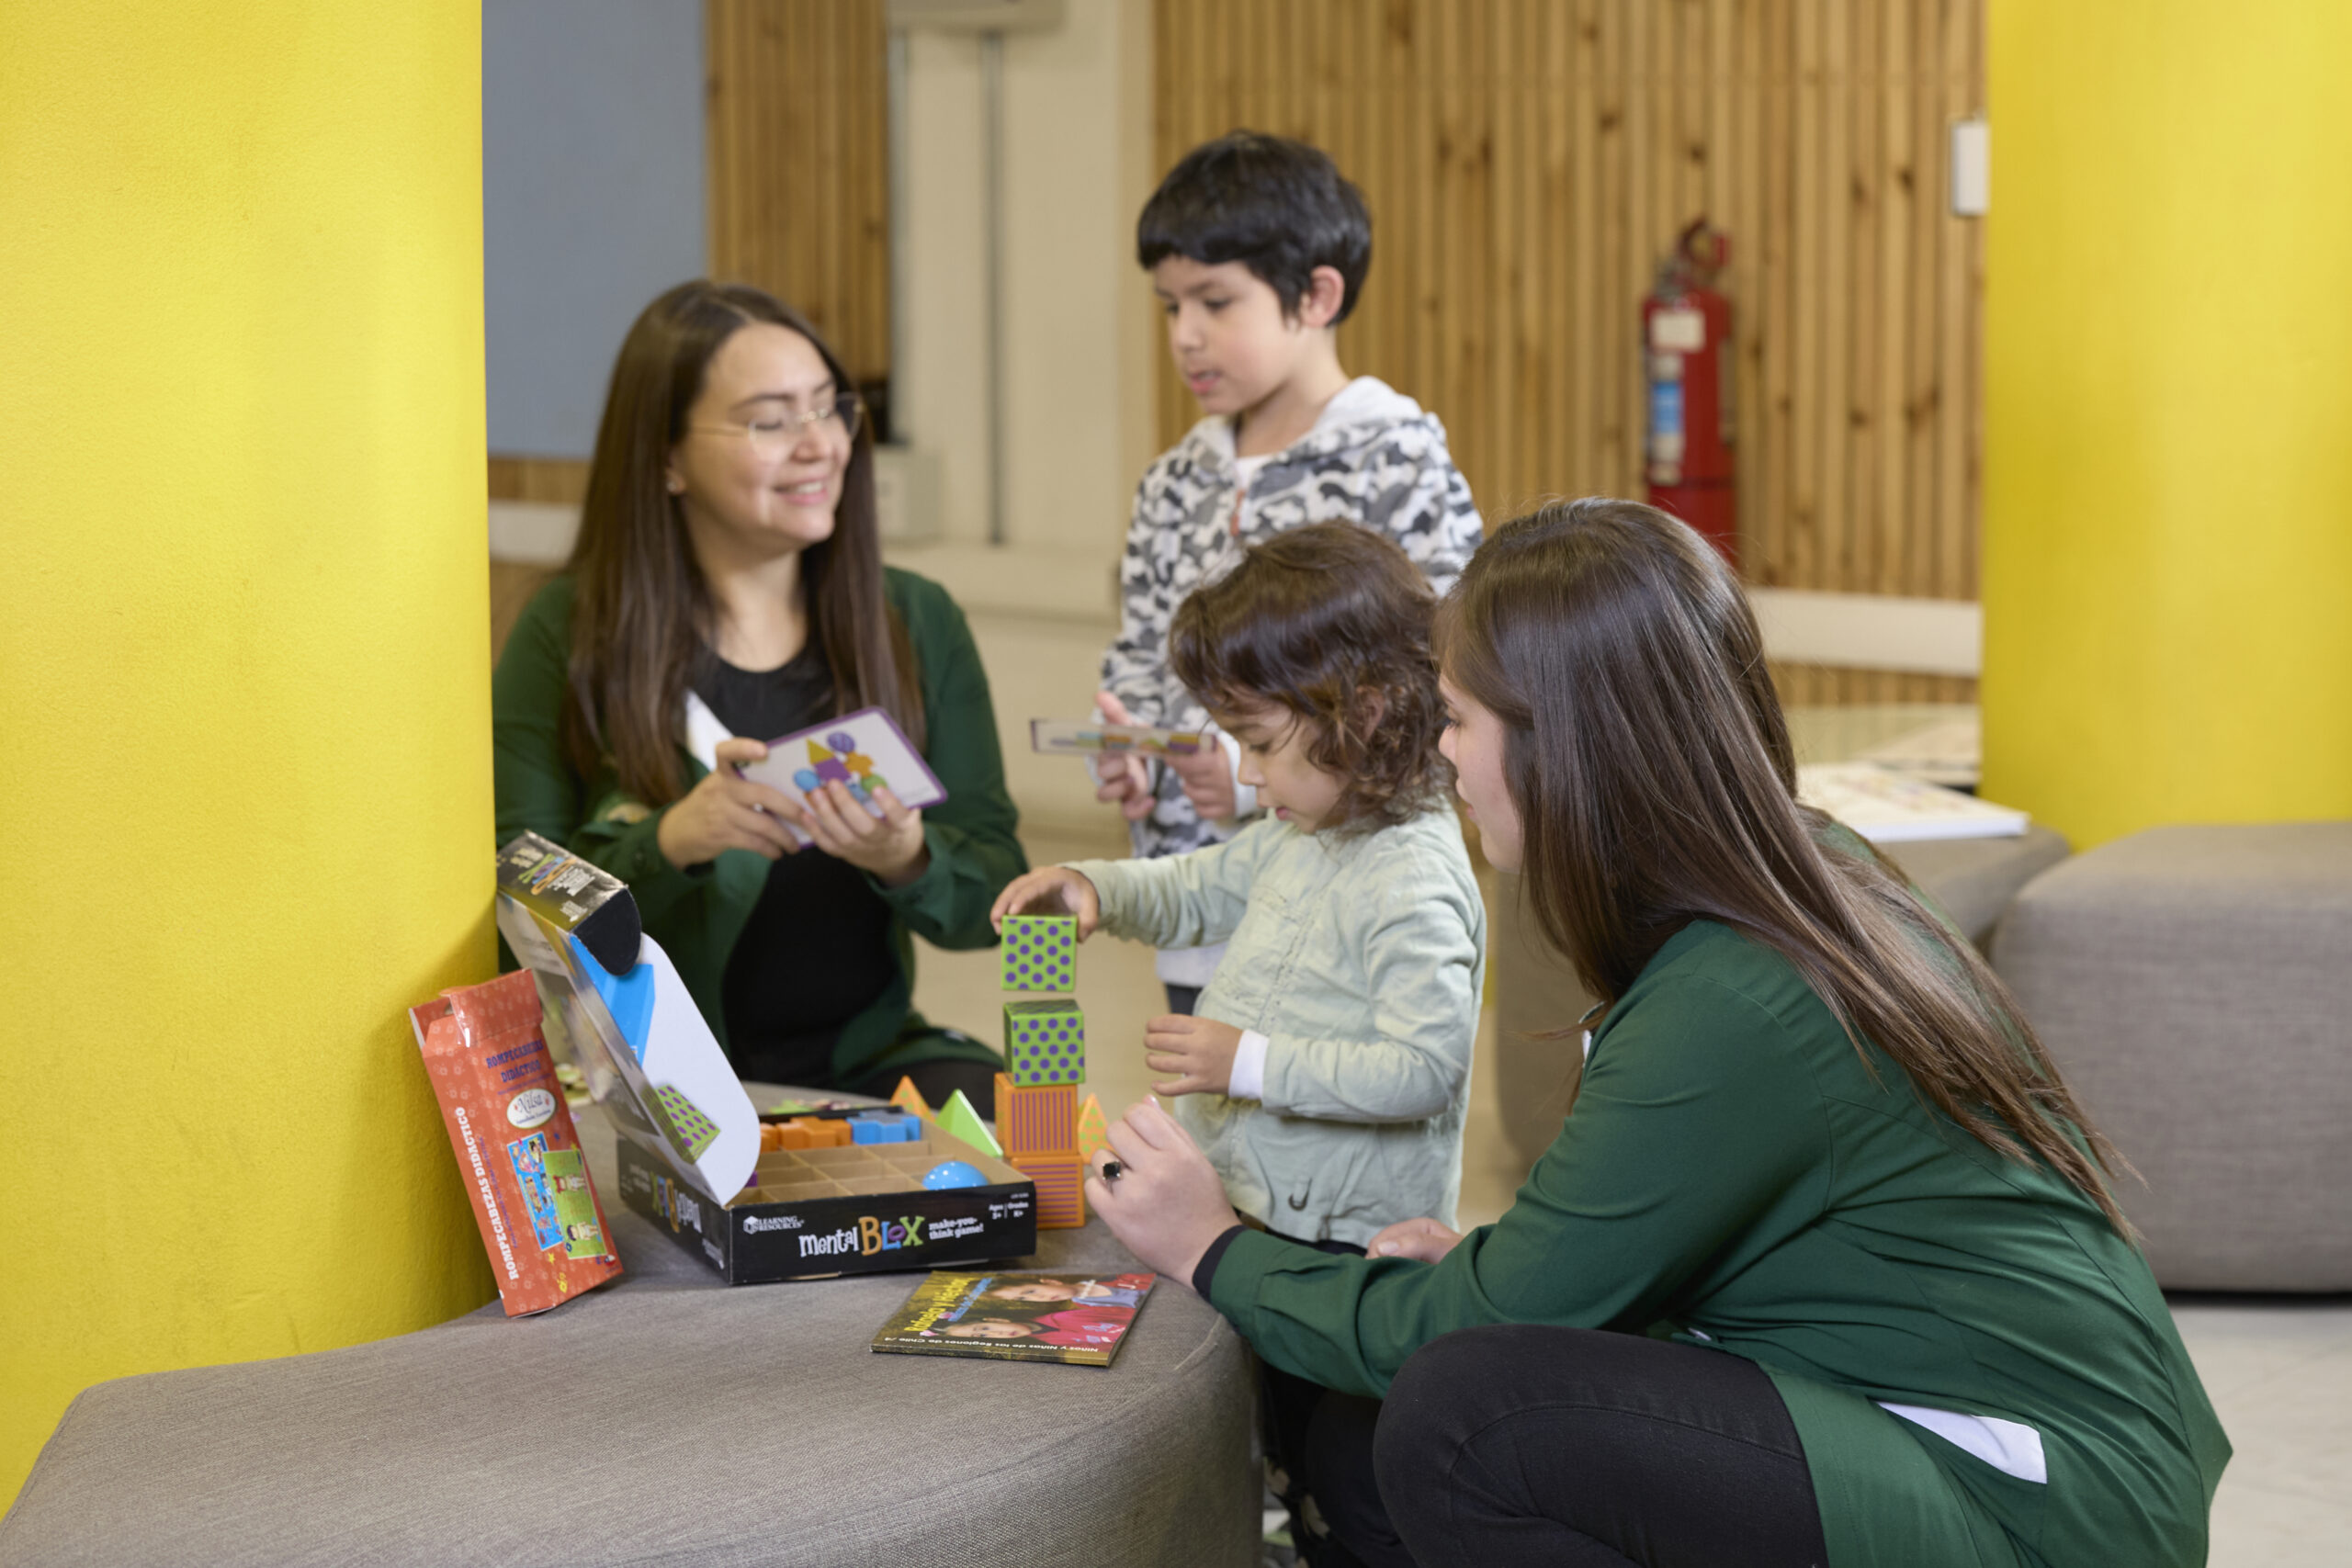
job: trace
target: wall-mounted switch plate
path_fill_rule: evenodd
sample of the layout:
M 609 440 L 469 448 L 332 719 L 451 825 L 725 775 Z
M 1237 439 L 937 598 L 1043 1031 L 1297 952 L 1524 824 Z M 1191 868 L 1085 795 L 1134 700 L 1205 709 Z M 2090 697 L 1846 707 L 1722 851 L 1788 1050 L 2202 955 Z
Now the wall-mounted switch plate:
M 1989 187 L 1989 140 L 1987 120 L 1981 117 L 1954 120 L 1951 125 L 1951 164 L 1950 185 L 1951 209 L 1954 216 L 1981 217 L 1987 212 Z

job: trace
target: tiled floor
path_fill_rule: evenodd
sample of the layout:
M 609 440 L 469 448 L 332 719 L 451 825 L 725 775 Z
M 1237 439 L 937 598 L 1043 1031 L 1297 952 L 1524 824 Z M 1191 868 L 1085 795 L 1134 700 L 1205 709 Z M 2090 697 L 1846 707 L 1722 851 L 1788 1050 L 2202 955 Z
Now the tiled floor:
M 2352 1562 L 2352 1299 L 2238 1298 L 2201 1295 L 2176 1300 L 2175 1318 L 2235 1451 L 2213 1505 L 2211 1564 L 2218 1568 L 2340 1568 Z
M 2352 1298 L 2237 1298 L 2204 1295 L 2176 1300 L 2176 1320 L 2236 1450 L 2212 1513 L 2211 1568 L 2342 1568 L 2352 1563 Z M 1099 937 L 1081 948 L 1077 995 L 1088 1016 L 1089 1086 L 1112 1115 L 1149 1090 L 1140 1047 L 1143 1022 L 1164 1008 L 1148 949 Z M 1494 1221 L 1508 1208 L 1523 1172 L 1502 1137 L 1491 1019 L 1481 1028 L 1467 1128 L 1461 1217 L 1464 1226 Z M 992 953 L 946 953 L 924 948 L 917 1001 L 932 1019 L 994 1039 L 1000 1003 Z M 1028 835 L 1032 863 L 1124 852 L 1124 836 L 1108 823 L 1103 836 L 1080 839 Z

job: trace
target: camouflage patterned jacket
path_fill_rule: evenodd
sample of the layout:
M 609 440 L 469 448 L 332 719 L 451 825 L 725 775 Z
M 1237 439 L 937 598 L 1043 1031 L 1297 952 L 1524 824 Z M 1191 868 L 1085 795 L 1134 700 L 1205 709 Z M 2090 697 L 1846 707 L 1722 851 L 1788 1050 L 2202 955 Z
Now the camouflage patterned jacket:
M 1176 607 L 1195 587 L 1229 567 L 1244 547 L 1292 527 L 1342 519 L 1382 532 L 1399 543 L 1441 593 L 1450 587 L 1482 538 L 1482 527 L 1465 480 L 1452 461 L 1443 427 L 1437 417 L 1374 378 L 1360 377 L 1335 396 L 1306 435 L 1268 461 L 1239 496 L 1232 425 L 1223 417 L 1204 418 L 1149 467 L 1139 486 L 1122 566 L 1122 628 L 1102 657 L 1102 682 L 1143 723 L 1190 728 L 1206 723 L 1206 713 L 1168 668 L 1167 637 Z M 1172 772 L 1159 769 L 1154 810 L 1131 827 L 1135 854 L 1146 858 L 1185 852 L 1230 836 L 1197 818 Z

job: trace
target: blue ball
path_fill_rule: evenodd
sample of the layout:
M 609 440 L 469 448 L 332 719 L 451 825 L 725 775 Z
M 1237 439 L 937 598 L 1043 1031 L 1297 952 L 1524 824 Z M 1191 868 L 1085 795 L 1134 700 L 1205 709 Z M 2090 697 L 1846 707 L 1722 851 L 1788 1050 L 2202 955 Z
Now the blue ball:
M 967 1162 L 951 1159 L 935 1166 L 922 1179 L 923 1187 L 933 1190 L 989 1185 L 989 1179 Z

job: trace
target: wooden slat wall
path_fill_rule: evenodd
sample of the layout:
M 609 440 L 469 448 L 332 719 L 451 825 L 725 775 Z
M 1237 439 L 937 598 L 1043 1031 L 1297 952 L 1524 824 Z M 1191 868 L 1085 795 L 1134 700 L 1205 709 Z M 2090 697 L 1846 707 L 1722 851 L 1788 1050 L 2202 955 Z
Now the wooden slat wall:
M 883 0 L 706 0 L 708 252 L 712 276 L 763 287 L 803 310 L 860 382 L 887 378 L 890 364 L 887 33 Z
M 492 454 L 488 460 L 488 493 L 490 500 L 541 502 L 577 505 L 584 496 L 589 464 L 583 459 L 520 457 Z
M 1156 143 L 1161 168 L 1199 141 L 1243 125 L 1316 141 L 1363 187 L 1375 215 L 1374 260 L 1363 300 L 1341 333 L 1342 361 L 1413 394 L 1445 418 L 1457 458 L 1489 519 L 1501 520 L 1552 494 L 1640 494 L 1643 390 L 1636 312 L 1657 262 L 1685 221 L 1704 212 L 1731 233 L 1743 548 L 1748 575 L 1764 585 L 1959 598 L 1974 596 L 1981 442 L 1982 224 L 1948 215 L 1946 122 L 1983 107 L 1984 0 L 1156 0 Z M 1973 680 L 1790 666 L 1779 671 L 1789 702 L 1966 700 Z M 1159 395 L 1160 434 L 1171 443 L 1197 415 L 1182 383 L 1163 368 Z
M 887 35 L 883 0 L 706 0 L 707 253 L 711 276 L 763 287 L 803 310 L 861 383 L 887 379 L 890 364 Z M 585 487 L 585 461 L 494 454 L 489 461 L 491 499 L 577 503 Z
M 538 591 L 555 574 L 556 569 L 542 565 L 491 559 L 490 566 L 490 584 L 492 658 L 495 661 L 520 615 Z

